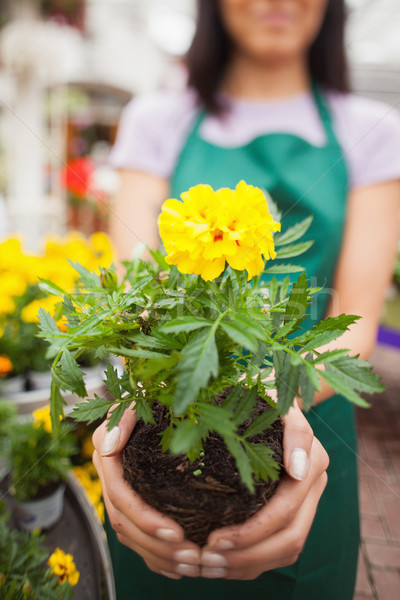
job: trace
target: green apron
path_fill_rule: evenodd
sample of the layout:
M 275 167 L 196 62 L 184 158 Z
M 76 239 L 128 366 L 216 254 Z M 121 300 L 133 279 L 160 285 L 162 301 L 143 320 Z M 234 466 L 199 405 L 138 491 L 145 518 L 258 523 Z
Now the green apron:
M 107 529 L 115 573 L 118 600 L 187 600 L 242 600 L 247 597 L 256 600 L 353 600 L 359 541 L 359 528 L 355 429 L 353 405 L 339 396 L 334 396 L 312 410 L 307 416 L 315 434 L 329 454 L 328 484 L 319 504 L 312 528 L 300 557 L 294 565 L 265 573 L 253 581 L 214 580 L 185 578 L 175 581 L 152 573 L 135 553 L 120 544 L 109 525 Z M 198 132 L 205 114 L 199 115 L 180 156 L 172 181 L 172 197 L 179 198 L 181 192 L 199 183 L 209 183 L 213 188 L 234 187 L 242 179 L 248 183 L 268 190 L 282 213 L 282 231 L 311 214 L 315 217 L 305 239 L 314 240 L 314 245 L 297 261 L 304 266 L 312 285 L 324 286 L 310 312 L 309 323 L 319 321 L 325 313 L 342 239 L 348 189 L 347 172 L 342 152 L 333 130 L 330 114 L 320 93 L 314 89 L 315 101 L 326 132 L 326 146 L 317 147 L 294 135 L 276 133 L 260 136 L 244 146 L 232 148 L 219 147 L 201 139 Z

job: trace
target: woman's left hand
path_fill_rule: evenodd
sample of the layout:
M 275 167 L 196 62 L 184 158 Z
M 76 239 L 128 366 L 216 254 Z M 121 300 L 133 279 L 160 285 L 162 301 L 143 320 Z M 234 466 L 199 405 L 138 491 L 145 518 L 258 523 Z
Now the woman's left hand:
M 292 564 L 297 561 L 303 547 L 312 524 L 318 503 L 327 483 L 326 469 L 329 463 L 328 455 L 320 443 L 314 436 L 311 428 L 299 408 L 295 407 L 291 409 L 285 419 L 284 448 L 284 463 L 287 474 L 282 479 L 275 494 L 268 504 L 243 524 L 227 527 L 214 531 L 209 537 L 207 546 L 203 550 L 201 558 L 201 576 L 208 578 L 222 578 L 244 580 L 253 580 L 263 572 Z

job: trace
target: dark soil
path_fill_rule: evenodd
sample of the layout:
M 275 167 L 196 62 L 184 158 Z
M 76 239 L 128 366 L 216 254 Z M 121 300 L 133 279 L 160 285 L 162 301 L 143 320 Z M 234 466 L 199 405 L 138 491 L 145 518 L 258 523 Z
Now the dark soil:
M 124 477 L 131 486 L 147 503 L 175 520 L 183 527 L 187 539 L 204 546 L 210 533 L 215 529 L 225 526 L 243 522 L 257 512 L 274 495 L 278 481 L 255 482 L 255 493 L 251 494 L 240 478 L 234 460 L 229 453 L 221 437 L 215 433 L 204 444 L 205 457 L 191 464 L 185 456 L 163 453 L 160 445 L 160 434 L 169 426 L 163 406 L 157 406 L 156 425 L 146 424 L 141 420 L 136 426 L 123 452 Z M 283 449 L 283 422 L 279 419 L 270 430 L 248 439 L 254 442 L 266 444 L 274 450 L 274 458 L 282 467 Z M 260 401 L 256 412 L 270 409 L 264 401 Z M 202 473 L 198 476 L 192 474 L 200 468 Z M 205 466 L 198 465 L 201 460 Z

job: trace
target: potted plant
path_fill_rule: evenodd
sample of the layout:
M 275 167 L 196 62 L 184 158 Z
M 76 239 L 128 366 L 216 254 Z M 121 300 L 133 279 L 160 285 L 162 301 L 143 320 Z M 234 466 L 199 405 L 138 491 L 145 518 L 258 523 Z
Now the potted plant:
M 11 481 L 10 486 L 16 505 L 16 513 L 19 523 L 24 529 L 33 530 L 37 528 L 48 528 L 55 524 L 61 517 L 63 508 L 63 499 L 65 487 L 64 480 L 71 466 L 69 459 L 75 451 L 75 442 L 73 437 L 71 424 L 64 422 L 60 424 L 58 436 L 52 436 L 50 408 L 45 408 L 34 412 L 31 420 L 20 422 L 15 422 L 10 431 L 10 441 L 9 460 Z
M 77 584 L 79 579 L 79 574 L 74 563 L 72 555 L 68 554 L 57 548 L 49 558 L 49 551 L 44 545 L 44 538 L 34 533 L 11 529 L 8 524 L 9 514 L 4 510 L 4 506 L 0 506 L 0 596 L 5 600 L 13 600 L 17 598 L 23 600 L 33 600 L 37 598 L 45 598 L 49 600 L 70 599 L 73 595 L 73 586 Z
M 166 254 L 151 252 L 153 263 L 137 260 L 125 264 L 126 275 L 120 284 L 113 269 L 105 270 L 100 277 L 79 267 L 80 290 L 74 297 L 53 286 L 53 291 L 62 297 L 67 328 L 61 333 L 52 317 L 41 310 L 41 335 L 51 343 L 49 353 L 53 355 L 51 402 L 54 428 L 63 411 L 62 388 L 86 395 L 76 360 L 87 348 L 125 358 L 125 371 L 107 367 L 106 384 L 109 394 L 105 397 L 94 396 L 76 407 L 74 417 L 90 422 L 105 416 L 109 409 L 108 428 L 113 428 L 133 403 L 139 420 L 123 453 L 124 477 L 147 502 L 175 519 L 183 526 L 187 538 L 203 546 L 212 529 L 245 520 L 259 509 L 274 492 L 282 467 L 282 417 L 290 409 L 295 397 L 301 397 L 305 410 L 309 409 L 322 378 L 353 403 L 367 405 L 358 392 L 373 393 L 384 389 L 368 363 L 348 355 L 347 350 L 321 351 L 317 349 L 340 336 L 359 317 L 345 314 L 306 325 L 307 311 L 316 290 L 310 289 L 303 268 L 271 261 L 276 258 L 295 256 L 310 246 L 310 242 L 298 242 L 311 222 L 309 218 L 279 235 L 280 224 L 271 216 L 264 192 L 241 181 L 235 189 L 214 190 L 202 184 L 182 194 L 182 203 L 175 199 L 165 201 L 158 223 Z M 292 283 L 286 274 L 300 271 L 300 276 Z M 277 404 L 270 398 L 277 394 Z
M 72 292 L 78 275 L 65 258 L 78 260 L 88 268 L 92 269 L 109 266 L 112 259 L 112 249 L 108 237 L 102 233 L 95 234 L 88 240 L 76 233 L 72 233 L 62 239 L 48 238 L 42 253 L 32 254 L 24 251 L 20 239 L 10 237 L 0 244 L 0 288 L 2 292 L 0 303 L 0 393 L 17 404 L 20 412 L 29 413 L 47 403 L 50 383 L 49 370 L 51 360 L 46 356 L 47 344 L 36 335 L 38 331 L 38 311 L 40 307 L 44 308 L 56 317 L 58 327 L 64 328 L 62 316 L 57 314 L 59 299 L 43 288 L 39 288 L 39 277 L 48 277 Z M 91 354 L 87 353 L 79 359 L 82 365 L 89 366 L 100 361 Z M 99 377 L 94 376 L 89 385 L 97 390 L 100 386 Z

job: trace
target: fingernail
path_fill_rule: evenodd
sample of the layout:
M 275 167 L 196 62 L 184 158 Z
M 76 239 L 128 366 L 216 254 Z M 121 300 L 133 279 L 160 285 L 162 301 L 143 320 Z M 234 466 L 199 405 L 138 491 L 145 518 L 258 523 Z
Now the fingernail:
M 182 563 L 186 563 L 190 565 L 198 565 L 200 562 L 200 558 L 199 553 L 195 550 L 189 549 L 184 550 L 179 550 L 175 552 L 173 557 L 176 562 Z
M 180 575 L 173 573 L 162 571 L 160 571 L 160 575 L 161 574 L 171 579 L 175 579 L 176 580 L 180 579 Z
M 187 576 L 192 577 L 197 577 L 200 575 L 200 571 L 198 566 L 191 565 L 183 563 L 181 563 L 176 566 L 176 569 L 175 569 L 178 574 Z
M 120 429 L 117 425 L 111 429 L 111 430 L 107 432 L 104 438 L 101 452 L 102 456 L 106 456 L 114 452 L 118 447 L 119 442 L 120 438 Z
M 305 479 L 307 475 L 308 471 L 308 457 L 306 451 L 302 448 L 295 448 L 291 454 L 289 468 L 289 474 L 295 479 L 301 481 Z
M 206 566 L 213 567 L 225 567 L 228 563 L 225 557 L 219 554 L 207 551 L 204 551 L 201 557 L 201 564 Z
M 202 577 L 207 578 L 221 578 L 225 577 L 227 572 L 226 569 L 222 568 L 203 567 L 201 571 L 201 573 Z
M 217 550 L 229 550 L 234 548 L 234 544 L 231 540 L 223 539 L 218 539 L 212 542 L 211 541 L 210 547 Z
M 181 538 L 179 534 L 175 531 L 171 529 L 164 528 L 160 528 L 156 530 L 155 535 L 160 539 L 164 541 L 175 542 L 177 542 L 181 540 Z

